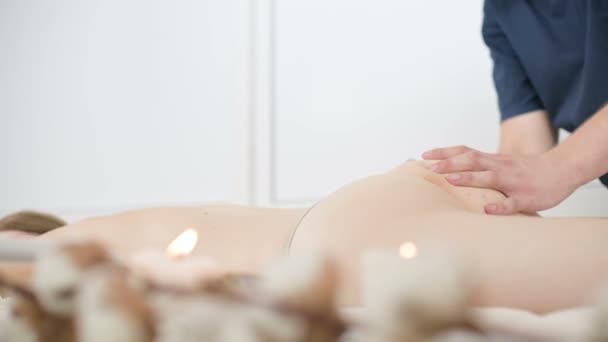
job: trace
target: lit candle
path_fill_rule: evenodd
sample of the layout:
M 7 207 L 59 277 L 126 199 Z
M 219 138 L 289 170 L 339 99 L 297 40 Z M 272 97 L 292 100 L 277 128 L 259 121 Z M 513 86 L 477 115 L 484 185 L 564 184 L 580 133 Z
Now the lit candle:
M 168 246 L 166 252 L 169 258 L 176 259 L 188 256 L 194 249 L 198 241 L 198 234 L 195 229 L 189 228 L 176 237 Z
M 193 229 L 186 229 L 169 244 L 164 255 L 155 251 L 148 250 L 135 254 L 130 260 L 130 265 L 136 273 L 139 273 L 160 285 L 169 286 L 176 286 L 188 288 L 192 288 L 197 286 L 203 281 L 207 279 L 215 279 L 224 274 L 217 261 L 211 257 L 195 256 L 190 255 L 194 249 L 198 241 L 198 233 Z
M 401 245 L 399 249 L 399 253 L 402 257 L 406 259 L 410 259 L 416 257 L 418 254 L 418 250 L 416 245 L 412 242 L 407 241 L 409 242 L 405 242 Z

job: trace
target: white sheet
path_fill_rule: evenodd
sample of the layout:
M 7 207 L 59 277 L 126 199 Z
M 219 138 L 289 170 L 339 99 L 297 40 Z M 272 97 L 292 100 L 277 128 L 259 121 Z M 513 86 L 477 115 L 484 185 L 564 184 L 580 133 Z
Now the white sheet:
M 481 308 L 473 310 L 473 317 L 486 332 L 495 339 L 502 341 L 506 340 L 547 342 L 564 341 L 583 341 L 590 332 L 592 309 L 588 308 L 576 308 L 568 310 L 563 310 L 544 315 L 539 315 L 523 310 L 496 307 L 498 308 Z M 346 319 L 356 322 L 365 322 L 365 308 L 345 308 L 341 311 Z M 459 339 L 455 336 L 455 340 Z

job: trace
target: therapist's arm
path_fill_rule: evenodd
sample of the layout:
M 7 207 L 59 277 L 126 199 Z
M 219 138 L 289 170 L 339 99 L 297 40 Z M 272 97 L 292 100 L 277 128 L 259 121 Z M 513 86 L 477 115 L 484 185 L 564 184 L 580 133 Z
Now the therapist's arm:
M 604 106 L 563 142 L 547 152 L 536 155 L 521 155 L 487 154 L 462 146 L 437 149 L 425 152 L 423 158 L 441 160 L 432 166 L 434 172 L 448 174 L 447 179 L 451 184 L 459 186 L 469 186 L 495 189 L 504 193 L 508 197 L 504 201 L 486 205 L 486 212 L 493 214 L 512 214 L 518 212 L 534 212 L 550 208 L 558 204 L 580 186 L 608 172 L 608 110 L 608 106 Z
M 501 123 L 500 130 L 500 139 L 498 153 L 504 154 L 525 155 L 534 155 L 546 152 L 555 146 L 557 142 L 558 133 L 556 129 L 552 127 L 547 112 L 543 110 L 537 110 L 515 116 L 505 120 Z
M 557 164 L 564 173 L 563 178 L 571 180 L 577 187 L 603 175 L 608 171 L 608 103 L 607 103 L 562 143 L 546 153 L 548 159 Z

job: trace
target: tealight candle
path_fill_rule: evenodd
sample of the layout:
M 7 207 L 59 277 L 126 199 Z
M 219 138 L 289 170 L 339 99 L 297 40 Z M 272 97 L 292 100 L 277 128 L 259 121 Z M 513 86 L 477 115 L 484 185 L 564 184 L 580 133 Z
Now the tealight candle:
M 168 257 L 175 259 L 187 256 L 190 254 L 195 247 L 198 241 L 198 234 L 195 229 L 189 228 L 176 237 L 168 246 L 166 252 Z
M 399 251 L 399 253 L 402 257 L 406 259 L 410 259 L 416 257 L 418 254 L 418 250 L 416 245 L 412 242 L 407 241 L 409 242 L 405 242 L 400 246 Z
M 193 229 L 187 229 L 176 237 L 168 246 L 165 254 L 150 250 L 145 250 L 132 256 L 129 261 L 129 263 L 136 273 L 139 273 L 160 285 L 169 286 L 176 286 L 188 288 L 192 288 L 198 285 L 203 281 L 207 279 L 216 279 L 224 274 L 217 261 L 211 257 L 195 256 L 190 255 L 197 243 L 198 239 L 198 233 Z

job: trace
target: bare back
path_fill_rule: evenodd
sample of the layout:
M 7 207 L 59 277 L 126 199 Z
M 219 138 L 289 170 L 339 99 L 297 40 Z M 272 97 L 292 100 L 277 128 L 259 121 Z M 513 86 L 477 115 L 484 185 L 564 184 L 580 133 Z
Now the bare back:
M 584 304 L 587 295 L 608 277 L 608 251 L 605 247 L 608 236 L 608 219 L 548 219 L 522 216 L 500 217 L 484 215 L 482 207 L 488 202 L 501 198 L 502 194 L 489 190 L 453 187 L 440 176 L 425 169 L 421 163 L 409 162 L 383 174 L 365 178 L 342 188 L 322 200 L 314 208 L 292 209 L 250 208 L 235 206 L 210 206 L 202 208 L 157 208 L 134 211 L 112 216 L 88 219 L 53 231 L 41 237 L 48 239 L 94 238 L 101 241 L 119 253 L 131 253 L 147 249 L 162 251 L 175 236 L 186 228 L 195 228 L 199 233 L 201 242 L 194 252 L 198 255 L 211 255 L 231 271 L 256 272 L 274 258 L 284 255 L 289 245 L 292 253 L 324 252 L 336 258 L 344 272 L 342 281 L 345 305 L 358 303 L 359 264 L 361 255 L 371 248 L 382 248 L 396 251 L 403 241 L 440 245 L 468 258 L 473 264 L 479 287 L 478 305 L 487 306 L 508 306 L 543 312 Z

